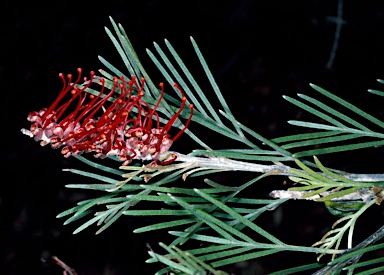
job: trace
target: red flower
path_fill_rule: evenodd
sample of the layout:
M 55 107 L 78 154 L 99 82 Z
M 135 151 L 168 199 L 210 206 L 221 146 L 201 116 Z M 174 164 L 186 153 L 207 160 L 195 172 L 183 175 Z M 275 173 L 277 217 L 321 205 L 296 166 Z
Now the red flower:
M 108 94 L 104 94 L 105 86 L 105 79 L 94 77 L 94 72 L 91 72 L 89 81 L 85 78 L 81 89 L 78 84 L 81 78 L 81 69 L 78 69 L 78 79 L 72 84 L 72 75 L 68 75 L 66 80 L 63 74 L 59 75 L 63 82 L 63 88 L 57 98 L 48 109 L 44 108 L 38 112 L 31 112 L 27 119 L 33 123 L 29 130 L 21 129 L 23 133 L 32 137 L 43 146 L 50 144 L 52 148 L 63 147 L 61 151 L 65 157 L 91 152 L 95 152 L 95 157 L 104 158 L 109 155 L 116 155 L 126 166 L 132 159 L 151 160 L 158 160 L 160 155 L 168 151 L 172 144 L 186 129 L 193 114 L 193 104 L 189 105 L 190 115 L 183 128 L 172 138 L 168 132 L 185 107 L 186 99 L 183 92 L 175 82 L 174 86 L 180 91 L 182 99 L 179 110 L 174 114 L 164 126 L 160 126 L 160 117 L 157 110 L 164 93 L 164 85 L 160 82 L 161 94 L 154 108 L 143 100 L 145 81 L 143 77 L 139 84 L 134 76 L 127 82 L 122 76 L 119 80 L 116 76 L 113 82 L 113 86 Z M 101 85 L 101 90 L 97 96 L 85 92 L 92 82 L 98 81 Z M 70 99 L 63 100 L 70 93 Z

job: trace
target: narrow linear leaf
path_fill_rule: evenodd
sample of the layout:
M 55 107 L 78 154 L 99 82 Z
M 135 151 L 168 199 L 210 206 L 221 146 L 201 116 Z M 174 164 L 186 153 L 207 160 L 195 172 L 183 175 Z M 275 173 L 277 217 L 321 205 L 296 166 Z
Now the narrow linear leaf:
M 180 205 L 187 210 L 194 214 L 194 215 L 199 218 L 197 219 L 205 223 L 222 236 L 227 239 L 235 241 L 235 238 L 232 236 L 235 236 L 244 240 L 248 242 L 253 243 L 254 241 L 250 238 L 244 234 L 234 229 L 230 226 L 222 221 L 212 216 L 205 212 L 190 205 L 181 199 L 173 196 L 169 194 L 169 196 L 173 199 Z
M 202 91 L 193 77 L 185 65 L 182 60 L 174 49 L 169 41 L 165 39 L 165 43 L 169 50 L 180 67 L 187 78 L 194 88 L 197 94 L 199 99 L 202 100 L 203 106 L 207 106 L 205 107 L 210 110 L 211 114 L 215 113 L 215 112 L 213 108 L 203 92 Z M 202 114 L 207 115 L 207 114 L 202 106 L 191 91 L 190 89 L 186 89 L 185 91 L 197 108 Z
M 205 72 L 215 93 L 221 104 L 225 112 L 231 116 L 232 116 L 232 114 L 224 98 L 223 97 L 221 92 L 217 84 L 214 79 L 213 75 L 209 69 L 207 64 L 200 50 L 195 41 L 191 36 L 190 39 L 192 43 L 196 53 Z M 244 136 L 241 130 L 237 124 L 233 122 L 233 124 L 239 135 L 239 136 L 243 137 Z
M 95 233 L 97 235 L 104 231 L 106 229 L 120 217 L 124 211 L 125 211 L 130 207 L 130 203 L 129 202 L 125 202 L 115 207 L 121 210 L 116 211 L 118 212 L 114 214 L 113 217 L 108 217 L 108 219 L 104 225 Z
M 340 262 L 347 261 L 352 258 L 356 256 L 358 256 L 371 251 L 382 249 L 384 248 L 384 243 L 380 243 L 380 244 L 373 245 L 356 250 L 348 253 L 346 253 L 337 258 L 332 261 L 329 265 L 334 265 Z
M 340 112 L 317 100 L 302 94 L 298 94 L 298 96 L 310 102 L 316 106 L 326 111 L 339 119 L 341 119 L 350 124 L 364 131 L 370 131 L 370 129 L 358 122 Z
M 237 256 L 228 258 L 221 260 L 213 262 L 210 264 L 214 267 L 218 267 L 221 266 L 235 263 L 248 260 L 255 259 L 265 256 L 280 252 L 280 250 L 278 249 L 267 249 L 269 250 L 255 252 L 251 253 L 245 253 L 242 255 Z
M 135 72 L 134 71 L 124 51 L 121 46 L 112 33 L 106 26 L 105 29 L 105 30 L 108 36 L 112 42 L 119 54 L 124 63 L 130 74 L 130 76 L 136 76 Z M 115 24 L 114 26 L 115 30 L 116 30 Z M 140 78 L 140 76 L 138 76 L 136 77 Z M 119 35 L 118 33 L 118 37 L 120 37 Z M 114 22 L 111 23 L 114 24 Z M 118 76 L 120 76 L 119 74 Z
M 78 159 L 84 163 L 94 168 L 102 170 L 106 172 L 111 173 L 116 175 L 121 176 L 124 172 L 99 164 L 89 160 L 81 156 L 74 156 Z
M 375 264 L 384 262 L 384 257 L 379 257 L 381 258 L 378 258 L 371 260 L 361 262 L 344 267 L 344 269 L 348 270 L 349 269 L 353 269 L 358 268 Z
M 384 145 L 384 140 L 380 140 L 382 141 L 377 141 L 367 142 L 356 144 L 347 145 L 335 146 L 326 148 L 309 150 L 300 152 L 293 155 L 293 157 L 298 158 L 302 158 L 302 157 L 318 155 L 327 154 L 346 151 L 355 150 L 365 148 L 374 147 L 378 147 Z
M 66 225 L 83 217 L 95 211 L 89 210 L 84 210 L 86 211 L 82 211 L 80 214 L 74 215 L 66 220 L 64 221 L 63 225 Z
M 311 107 L 295 99 L 288 96 L 283 96 L 284 99 L 293 104 L 318 117 L 336 126 L 344 128 L 346 126 L 329 116 Z
M 225 251 L 216 252 L 214 253 L 212 252 L 206 255 L 200 256 L 198 257 L 203 261 L 209 261 L 236 255 L 241 254 L 242 254 L 251 250 L 253 250 L 255 249 L 251 247 L 247 247 L 235 248 L 231 247 L 230 249 L 226 249 Z
M 270 234 L 266 231 L 255 224 L 246 219 L 242 216 L 230 208 L 219 201 L 210 196 L 206 193 L 198 189 L 194 189 L 195 192 L 215 205 L 233 217 L 233 218 L 238 220 L 256 232 L 269 240 L 274 243 L 282 245 L 285 244 L 278 239 Z
M 110 184 L 115 184 L 120 181 L 111 178 L 100 175 L 94 173 L 86 172 L 81 170 L 75 169 L 63 169 L 63 171 L 67 171 L 72 173 L 81 175 L 87 177 L 96 179 L 101 181 L 106 182 Z
M 360 109 L 351 104 L 344 100 L 339 97 L 338 97 L 322 88 L 316 85 L 312 84 L 310 84 L 311 87 L 317 91 L 333 100 L 339 104 L 349 109 L 359 115 L 370 121 L 375 124 L 383 128 L 384 128 L 384 123 L 376 118 L 372 116 Z
M 177 216 L 186 215 L 190 215 L 190 212 L 186 210 L 174 210 L 165 209 L 161 210 L 130 210 L 126 211 L 123 213 L 124 215 L 135 216 L 156 216 L 160 215 L 164 216 L 168 215 Z
M 101 56 L 98 56 L 99 61 L 108 69 L 112 72 L 113 72 L 115 76 L 122 76 L 126 79 L 128 79 L 128 77 L 115 67 Z
M 168 258 L 161 255 L 155 253 L 151 251 L 148 252 L 151 257 L 163 263 L 172 269 L 177 270 L 179 270 L 186 273 L 187 274 L 194 274 L 194 270 L 191 270 L 184 266 Z
M 304 265 L 292 268 L 282 270 L 275 272 L 270 273 L 270 275 L 281 275 L 296 274 L 296 273 L 305 271 L 317 268 L 324 266 L 323 264 L 318 263 L 314 263 L 312 264 Z
M 95 223 L 102 218 L 102 215 L 98 215 L 96 216 L 79 227 L 72 233 L 75 234 L 76 234 L 80 232 L 85 229 L 91 225 Z
M 229 115 L 225 113 L 220 110 L 220 113 L 233 123 L 237 123 L 240 127 L 242 129 L 252 136 L 254 137 L 263 143 L 269 146 L 274 149 L 278 152 L 283 156 L 291 156 L 292 154 L 286 150 L 282 148 L 276 144 L 265 138 L 259 134 L 250 129 L 239 122 L 232 116 Z
M 290 142 L 299 140 L 300 141 L 308 139 L 315 139 L 319 138 L 335 136 L 335 135 L 339 135 L 341 133 L 338 131 L 325 131 L 323 132 L 316 132 L 310 133 L 298 134 L 287 136 L 276 138 L 272 139 L 271 141 L 278 144 L 281 143 Z
M 372 269 L 360 272 L 359 271 L 359 275 L 367 275 L 376 274 L 380 274 L 380 272 L 384 271 L 384 266 L 380 266 L 382 267 L 377 267 Z
M 298 147 L 313 146 L 323 144 L 328 144 L 336 142 L 345 141 L 361 137 L 361 135 L 357 134 L 343 134 L 343 135 L 321 138 L 310 140 L 301 141 L 299 142 L 295 142 L 283 145 L 282 148 L 287 149 L 295 148 Z
M 372 89 L 368 89 L 368 93 L 369 92 L 376 95 L 383 96 L 384 96 L 384 92 L 382 91 Z
M 197 221 L 196 218 L 191 218 L 187 219 L 183 219 L 172 221 L 159 223 L 143 227 L 135 229 L 133 232 L 136 233 L 141 233 L 150 231 L 163 229 L 173 227 L 179 226 L 192 223 Z

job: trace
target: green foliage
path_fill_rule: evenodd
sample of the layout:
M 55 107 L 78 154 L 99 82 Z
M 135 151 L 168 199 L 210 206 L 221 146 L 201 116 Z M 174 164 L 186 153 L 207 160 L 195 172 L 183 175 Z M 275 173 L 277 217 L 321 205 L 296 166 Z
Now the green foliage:
M 196 108 L 192 121 L 224 139 L 228 139 L 234 144 L 234 148 L 226 149 L 215 148 L 215 144 L 207 144 L 189 130 L 185 132 L 196 144 L 197 149 L 187 155 L 177 152 L 168 152 L 177 156 L 176 163 L 155 166 L 148 163 L 135 163 L 115 169 L 82 157 L 76 157 L 91 167 L 92 171 L 69 169 L 67 171 L 95 180 L 94 184 L 67 184 L 68 188 L 97 190 L 103 193 L 100 197 L 79 202 L 76 206 L 59 214 L 59 218 L 66 217 L 65 224 L 89 218 L 73 232 L 78 233 L 95 223 L 100 227 L 96 233 L 101 233 L 122 216 L 164 216 L 165 221 L 135 229 L 134 234 L 166 229 L 174 238 L 171 244 L 159 244 L 167 253 L 163 255 L 150 249 L 148 263 L 161 262 L 165 267 L 156 274 L 223 274 L 227 265 L 289 251 L 331 256 L 328 264 L 313 263 L 280 271 L 273 274 L 290 274 L 322 268 L 318 272 L 327 271 L 337 275 L 344 269 L 351 275 L 355 269 L 364 270 L 367 275 L 384 269 L 375 265 L 384 262 L 383 258 L 360 261 L 361 256 L 372 250 L 383 249 L 384 243 L 373 245 L 382 238 L 384 230 L 373 232 L 372 239 L 353 247 L 352 239 L 357 221 L 369 207 L 377 207 L 383 196 L 384 174 L 353 174 L 325 167 L 316 156 L 313 161 L 307 157 L 380 146 L 384 144 L 383 122 L 333 94 L 311 83 L 312 88 L 325 98 L 319 100 L 309 96 L 298 94 L 299 99 L 283 97 L 289 102 L 321 119 L 322 123 L 298 121 L 287 121 L 291 124 L 313 130 L 313 132 L 281 137 L 269 140 L 242 124 L 235 118 L 221 93 L 195 40 L 191 37 L 192 47 L 223 110 L 216 111 L 209 100 L 169 41 L 165 40 L 166 52 L 155 42 L 153 51 L 147 50 L 148 55 L 170 85 L 176 81 Z M 325 203 L 332 213 L 344 216 L 335 222 L 331 230 L 312 246 L 299 246 L 284 243 L 259 225 L 260 216 L 275 209 L 289 199 L 305 199 Z M 103 58 L 98 57 L 108 71 L 100 70 L 101 75 L 106 79 L 105 87 L 111 89 L 114 76 L 145 78 L 147 83 L 144 98 L 153 107 L 160 92 L 144 69 L 122 26 L 111 20 L 115 35 L 106 27 L 106 31 L 126 67 L 125 74 Z M 263 178 L 276 175 L 290 178 L 299 185 L 287 190 L 275 190 L 271 194 L 274 199 L 260 198 L 245 190 Z M 227 171 L 246 171 L 256 173 L 254 178 L 242 184 L 238 181 L 226 186 L 205 177 L 199 188 L 179 183 L 192 177 L 209 176 L 213 173 L 223 173 Z M 175 88 L 177 95 L 165 94 L 158 110 L 163 115 L 159 120 L 163 123 L 173 115 L 181 101 Z M 322 101 L 331 100 L 351 113 L 358 116 L 361 122 Z M 184 251 L 179 246 L 188 243 L 197 248 Z M 347 247 L 341 249 L 344 235 L 348 230 Z M 174 126 L 181 129 L 185 126 L 179 118 Z M 181 118 L 187 118 L 190 113 L 186 110 L 181 113 Z M 144 209 L 134 209 L 139 202 Z M 88 93 L 99 94 L 94 90 L 88 88 Z M 383 95 L 380 91 L 369 91 L 374 94 Z

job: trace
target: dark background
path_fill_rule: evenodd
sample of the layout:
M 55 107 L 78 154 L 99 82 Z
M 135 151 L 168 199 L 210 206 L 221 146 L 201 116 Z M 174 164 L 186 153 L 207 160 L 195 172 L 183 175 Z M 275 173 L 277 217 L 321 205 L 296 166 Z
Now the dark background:
M 162 266 L 144 264 L 147 254 L 146 242 L 157 248 L 157 242 L 166 240 L 166 232 L 151 234 L 134 234 L 131 230 L 151 223 L 152 220 L 123 217 L 104 233 L 95 237 L 96 227 L 92 227 L 77 235 L 71 234 L 80 223 L 62 226 L 63 220 L 54 218 L 59 213 L 75 205 L 79 200 L 99 195 L 95 192 L 79 192 L 63 187 L 68 183 L 82 183 L 85 179 L 60 171 L 65 168 L 82 166 L 74 158 L 64 159 L 59 152 L 39 145 L 20 133 L 20 129 L 31 126 L 26 118 L 30 111 L 49 106 L 62 88 L 58 73 L 74 73 L 79 66 L 86 72 L 103 68 L 96 56 L 101 55 L 123 71 L 124 66 L 103 28 L 110 25 L 108 15 L 124 26 L 140 58 L 155 81 L 164 81 L 147 56 L 144 48 L 153 49 L 153 40 L 162 45 L 164 37 L 170 41 L 212 99 L 209 84 L 200 68 L 188 38 L 194 36 L 236 118 L 252 129 L 268 138 L 297 133 L 301 130 L 287 124 L 287 120 L 307 117 L 299 109 L 284 101 L 282 95 L 294 96 L 298 93 L 316 95 L 307 83 L 314 83 L 337 94 L 381 119 L 384 115 L 381 98 L 366 92 L 368 88 L 381 88 L 375 79 L 384 77 L 384 3 L 380 1 L 344 1 L 342 29 L 334 63 L 328 67 L 336 26 L 337 1 L 187 1 L 154 1 L 108 1 L 101 3 L 91 2 L 84 4 L 65 2 L 43 5 L 2 0 L 0 23 L 1 130 L 0 237 L 0 274 L 62 274 L 61 268 L 42 262 L 41 258 L 56 255 L 80 274 L 152 274 Z M 311 202 L 294 202 L 282 208 L 284 215 L 283 223 L 276 227 L 271 224 L 264 225 L 283 240 L 293 244 L 312 244 L 323 235 L 335 219 L 321 205 L 315 208 Z M 383 172 L 380 151 L 367 150 L 322 158 L 331 166 L 356 172 Z M 228 267 L 227 271 L 250 275 L 254 269 L 265 273 L 297 263 L 314 262 L 314 257 L 300 255 L 265 258 L 238 266 Z M 382 213 L 378 209 L 366 218 L 370 225 L 366 232 L 372 232 L 381 225 Z M 218 149 L 237 147 L 194 127 Z M 186 153 L 196 148 L 185 135 L 172 149 Z M 261 198 L 272 189 L 266 183 Z M 273 183 L 281 188 L 282 178 Z M 363 230 L 359 239 L 366 237 Z

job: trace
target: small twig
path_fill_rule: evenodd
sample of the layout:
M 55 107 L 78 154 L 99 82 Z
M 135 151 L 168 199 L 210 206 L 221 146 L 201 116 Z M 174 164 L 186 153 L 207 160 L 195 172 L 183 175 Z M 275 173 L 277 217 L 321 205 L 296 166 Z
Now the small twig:
M 344 23 L 344 21 L 342 17 L 343 13 L 343 2 L 342 0 L 338 0 L 337 17 L 332 20 L 336 23 L 336 27 L 333 44 L 329 59 L 326 66 L 327 69 L 331 69 L 335 58 L 336 56 L 336 52 L 338 47 L 340 36 L 342 26 Z
M 333 193 L 333 191 L 327 191 L 314 195 L 310 197 L 302 197 L 314 191 L 299 191 L 277 190 L 272 190 L 269 195 L 274 198 L 278 198 L 282 199 L 285 198 L 296 199 L 315 200 L 329 195 Z M 361 200 L 367 202 L 371 200 L 376 198 L 376 195 L 372 192 L 372 188 L 362 188 L 354 192 L 346 195 L 344 195 L 330 200 L 333 201 L 342 201 Z
M 348 264 L 352 264 L 357 262 L 362 256 L 364 254 L 360 254 L 358 255 L 335 264 L 332 264 L 332 262 L 328 265 L 314 273 L 312 275 L 328 274 L 332 274 L 336 271 L 342 268 Z M 383 226 L 366 239 L 359 244 L 352 248 L 338 255 L 338 257 L 342 256 L 343 255 L 369 246 L 375 243 L 384 237 L 384 226 Z
M 57 257 L 55 256 L 51 256 L 51 258 L 49 260 L 53 262 L 55 264 L 59 266 L 64 269 L 63 274 L 64 275 L 78 275 L 75 270 L 70 267 L 67 265 Z M 43 262 L 47 262 L 47 259 L 42 259 Z

